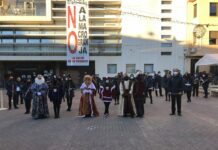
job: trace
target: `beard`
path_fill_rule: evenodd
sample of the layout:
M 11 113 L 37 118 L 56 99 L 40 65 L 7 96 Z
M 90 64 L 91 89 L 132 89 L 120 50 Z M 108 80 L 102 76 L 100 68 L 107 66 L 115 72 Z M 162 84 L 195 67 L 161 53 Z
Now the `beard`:
M 39 85 L 43 84 L 45 81 L 44 77 L 43 79 L 42 77 L 41 79 L 35 78 L 35 83 Z

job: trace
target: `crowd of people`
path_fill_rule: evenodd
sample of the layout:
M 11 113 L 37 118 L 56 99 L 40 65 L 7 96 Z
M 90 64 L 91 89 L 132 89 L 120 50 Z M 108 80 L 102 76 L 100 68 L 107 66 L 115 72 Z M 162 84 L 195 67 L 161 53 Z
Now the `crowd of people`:
M 146 103 L 146 99 L 150 99 L 150 104 L 153 104 L 153 99 L 152 94 L 154 91 L 156 96 L 163 96 L 162 88 L 165 90 L 165 101 L 171 101 L 171 111 L 170 115 L 175 115 L 177 110 L 177 115 L 182 116 L 181 105 L 181 96 L 185 93 L 187 97 L 187 102 L 191 102 L 191 96 L 198 96 L 199 92 L 199 86 L 202 85 L 204 92 L 204 97 L 208 98 L 208 89 L 210 81 L 206 72 L 192 75 L 188 73 L 182 75 L 178 69 L 174 69 L 173 72 L 167 71 L 163 77 L 161 76 L 161 72 L 144 74 L 140 71 L 137 72 L 135 76 L 133 74 L 129 75 L 125 73 L 119 73 L 114 77 L 104 77 L 101 79 L 96 76 L 85 75 L 82 83 L 80 87 L 81 93 L 80 102 L 78 112 L 79 116 L 86 118 L 94 116 L 99 116 L 99 112 L 95 100 L 98 95 L 104 104 L 104 116 L 108 117 L 110 113 L 110 105 L 114 100 L 114 104 L 118 105 L 118 115 L 125 117 L 144 117 L 144 104 Z M 39 74 L 34 80 L 27 78 L 23 79 L 17 76 L 16 81 L 13 76 L 10 76 L 7 82 L 6 87 L 8 98 L 8 109 L 11 110 L 12 106 L 12 99 L 14 108 L 18 110 L 18 103 L 22 104 L 25 103 L 26 115 L 31 113 L 32 117 L 36 119 L 49 117 L 48 98 L 53 104 L 54 114 L 54 118 L 59 118 L 60 116 L 61 103 L 67 100 L 67 111 L 71 111 L 73 99 L 75 95 L 74 93 L 76 86 L 71 76 L 67 75 L 60 76 L 54 75 L 45 78 Z M 32 105 L 32 112 L 31 109 L 31 103 Z

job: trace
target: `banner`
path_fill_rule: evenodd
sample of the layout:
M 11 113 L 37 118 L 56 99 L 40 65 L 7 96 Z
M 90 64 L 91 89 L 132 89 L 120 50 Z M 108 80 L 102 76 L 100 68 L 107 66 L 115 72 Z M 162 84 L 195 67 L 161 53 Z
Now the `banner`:
M 89 26 L 88 28 L 89 23 L 89 19 L 88 0 L 67 0 L 66 3 L 66 8 L 67 12 L 66 13 L 67 17 L 66 21 L 67 31 L 67 66 L 88 66 L 89 64 L 89 40 L 88 42 L 89 36 Z

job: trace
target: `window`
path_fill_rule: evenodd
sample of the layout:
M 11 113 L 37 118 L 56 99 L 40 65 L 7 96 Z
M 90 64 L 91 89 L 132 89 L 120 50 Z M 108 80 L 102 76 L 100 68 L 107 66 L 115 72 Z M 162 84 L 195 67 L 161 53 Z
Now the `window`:
M 126 73 L 135 73 L 135 64 L 126 64 Z
M 209 34 L 209 44 L 212 45 L 218 45 L 218 31 L 210 31 Z
M 163 26 L 162 25 L 161 30 L 171 30 L 171 27 L 169 26 Z
M 170 22 L 171 20 L 171 18 L 161 18 L 161 22 Z
M 161 55 L 172 55 L 172 52 L 161 52 Z
M 195 4 L 194 7 L 194 18 L 198 17 L 197 16 L 197 4 Z
M 161 1 L 161 4 L 171 4 L 171 1 Z
M 171 35 L 161 35 L 161 39 L 166 39 L 171 38 Z
M 3 0 L 0 0 L 0 7 L 3 7 Z
M 13 39 L 4 39 L 3 38 L 2 43 L 13 43 Z
M 217 15 L 218 7 L 218 3 L 210 3 L 210 16 L 217 16 L 218 14 Z
M 171 13 L 171 9 L 163 9 L 162 8 L 161 13 Z
M 27 43 L 27 39 L 16 39 L 16 43 L 20 43 L 25 44 Z
M 161 43 L 161 47 L 172 47 L 172 43 Z
M 153 64 L 144 64 L 144 73 L 152 73 L 153 71 Z
M 116 74 L 117 72 L 117 64 L 107 64 L 107 73 L 110 74 Z

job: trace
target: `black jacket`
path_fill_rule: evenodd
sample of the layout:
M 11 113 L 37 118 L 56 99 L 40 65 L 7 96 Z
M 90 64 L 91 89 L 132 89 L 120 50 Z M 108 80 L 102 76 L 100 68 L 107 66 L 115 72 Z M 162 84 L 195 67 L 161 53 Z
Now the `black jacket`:
M 172 76 L 170 80 L 169 81 L 169 89 L 172 95 L 173 94 L 178 94 L 183 92 L 184 82 L 183 84 L 183 79 L 181 75 L 175 75 L 177 76 Z
M 74 91 L 76 88 L 74 82 L 72 80 L 68 80 L 65 84 L 64 90 L 66 98 L 70 97 L 74 97 Z
M 150 76 L 148 76 L 145 81 L 145 84 L 146 90 L 153 90 L 154 88 L 154 79 Z
M 9 96 L 13 96 L 11 95 L 14 94 L 15 90 L 16 87 L 15 82 L 14 80 L 8 80 L 8 82 L 6 84 L 7 95 Z

